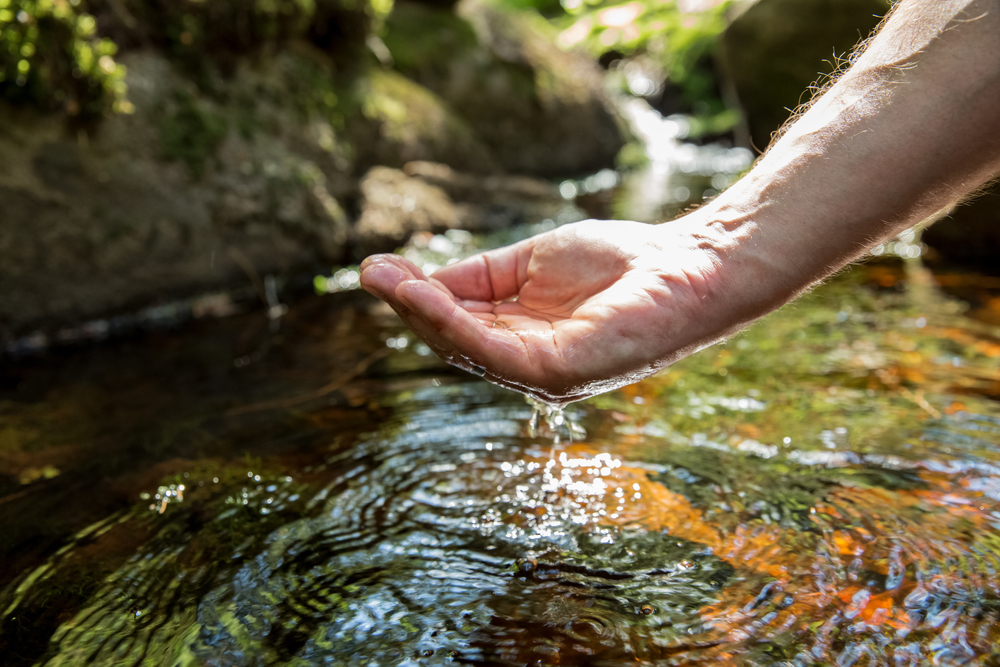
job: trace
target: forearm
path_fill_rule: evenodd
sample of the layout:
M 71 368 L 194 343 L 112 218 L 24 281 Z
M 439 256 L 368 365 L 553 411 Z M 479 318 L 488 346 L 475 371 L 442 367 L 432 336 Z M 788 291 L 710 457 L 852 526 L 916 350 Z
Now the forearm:
M 391 304 L 404 320 L 445 359 L 495 382 L 558 404 L 633 382 L 734 331 L 860 255 L 866 248 L 937 211 L 995 175 L 1000 167 L 1000 0 L 904 0 L 886 27 L 856 64 L 799 119 L 749 174 L 712 203 L 672 223 L 658 226 L 593 221 L 569 225 L 443 268 L 430 279 L 400 256 L 376 256 L 362 264 L 362 285 Z
M 720 272 L 757 282 L 762 303 L 752 306 L 765 310 L 781 304 L 809 285 L 860 256 L 866 249 L 948 206 L 1000 173 L 1000 0 L 904 0 L 855 64 L 787 130 L 746 177 L 692 216 L 710 230 L 706 237 L 718 247 Z

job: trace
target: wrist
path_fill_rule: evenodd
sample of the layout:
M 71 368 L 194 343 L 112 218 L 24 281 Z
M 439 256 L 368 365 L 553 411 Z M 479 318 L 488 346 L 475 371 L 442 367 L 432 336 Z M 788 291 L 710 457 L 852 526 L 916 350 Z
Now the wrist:
M 711 267 L 703 275 L 704 289 L 714 303 L 736 314 L 744 322 L 758 318 L 794 298 L 812 283 L 825 275 L 824 267 L 815 265 L 814 244 L 797 236 L 803 232 L 783 216 L 781 207 L 770 201 L 757 197 L 737 197 L 739 191 L 723 196 L 677 221 L 686 227 L 686 233 L 695 239 L 703 258 L 699 265 Z

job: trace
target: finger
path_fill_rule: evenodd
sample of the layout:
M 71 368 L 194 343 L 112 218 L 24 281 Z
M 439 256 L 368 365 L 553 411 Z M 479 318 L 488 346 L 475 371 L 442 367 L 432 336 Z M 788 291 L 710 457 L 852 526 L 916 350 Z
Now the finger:
M 391 254 L 367 258 L 362 266 L 362 284 L 364 288 L 387 302 L 407 325 L 412 329 L 440 356 L 462 367 L 462 353 L 454 348 L 454 344 L 441 334 L 440 329 L 430 324 L 425 315 L 429 309 L 445 312 L 449 317 L 453 311 L 468 312 L 459 307 L 446 289 L 426 280 L 417 268 L 403 258 Z M 408 283 L 419 284 L 426 289 L 416 301 L 405 301 L 400 299 L 397 292 L 404 292 L 401 286 Z M 485 312 L 493 307 L 493 303 L 471 302 L 478 312 Z M 440 322 L 445 316 L 437 313 L 433 319 Z M 471 363 L 464 366 L 480 365 Z
M 470 312 L 479 313 L 493 313 L 498 306 L 499 305 L 489 301 L 479 301 L 455 299 L 455 303 L 460 307 Z M 431 282 L 437 284 L 435 280 Z M 443 285 L 441 289 L 445 289 Z
M 427 344 L 436 355 L 450 363 L 461 366 L 461 356 L 458 351 L 418 314 L 397 301 L 398 305 L 393 307 L 405 325 Z M 466 364 L 466 370 L 470 369 L 471 364 Z
M 420 268 L 408 260 L 398 255 L 392 254 L 378 254 L 366 258 L 361 265 L 361 284 L 363 288 L 386 301 L 391 301 L 396 285 L 405 280 L 421 280 L 428 281 L 436 285 L 451 297 L 453 296 L 450 290 L 439 281 L 427 277 Z
M 388 303 L 407 326 L 411 328 L 437 354 L 449 361 L 456 354 L 449 344 L 439 336 L 434 329 L 414 315 L 411 309 L 401 302 L 395 294 L 399 285 L 407 281 L 421 282 L 430 285 L 425 278 L 417 278 L 422 275 L 419 269 L 406 260 L 393 255 L 376 255 L 366 259 L 361 266 L 361 284 L 368 291 Z M 440 290 L 441 297 L 451 299 L 450 294 Z
M 441 282 L 458 299 L 495 302 L 516 296 L 521 286 L 527 279 L 527 266 L 537 239 L 533 238 L 503 248 L 482 253 L 439 269 L 433 275 L 433 279 Z
M 517 333 L 503 328 L 495 328 L 468 312 L 431 285 L 420 281 L 408 281 L 397 286 L 396 296 L 418 321 L 422 332 L 440 341 L 455 352 L 454 363 L 464 360 L 487 371 L 494 377 L 509 385 L 515 382 L 518 387 L 537 381 L 534 376 L 539 369 L 537 365 L 539 356 L 548 356 L 552 343 L 551 336 L 539 335 L 529 348 Z M 541 369 L 551 366 L 545 363 Z
M 371 293 L 391 304 L 395 299 L 395 289 L 402 281 L 415 279 L 415 272 L 405 265 L 401 265 L 393 260 L 391 255 L 375 255 L 365 259 L 361 266 L 360 282 L 362 287 Z

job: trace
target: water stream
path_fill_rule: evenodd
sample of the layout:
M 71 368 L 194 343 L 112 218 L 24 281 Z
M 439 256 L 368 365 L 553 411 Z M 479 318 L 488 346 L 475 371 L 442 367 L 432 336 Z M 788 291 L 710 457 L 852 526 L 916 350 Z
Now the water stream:
M 354 290 L 293 302 L 277 328 L 264 312 L 250 312 L 9 362 L 0 371 L 0 557 L 0 654 L 5 665 L 385 665 L 996 664 L 1000 631 L 1000 334 L 993 324 L 996 280 L 973 275 L 933 276 L 913 258 L 855 267 L 729 341 L 677 364 L 657 377 L 538 418 L 522 397 L 442 365 L 383 306 Z M 940 283 L 963 291 L 964 302 L 942 292 Z

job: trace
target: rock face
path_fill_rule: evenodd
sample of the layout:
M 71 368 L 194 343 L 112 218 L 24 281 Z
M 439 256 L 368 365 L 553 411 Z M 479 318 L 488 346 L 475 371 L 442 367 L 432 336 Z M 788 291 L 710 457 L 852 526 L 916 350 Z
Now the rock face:
M 398 26 L 419 15 L 445 32 L 399 34 L 392 41 L 394 55 L 420 51 L 424 40 L 459 40 L 461 48 L 435 52 L 435 63 L 398 57 L 395 70 L 370 58 L 351 63 L 349 79 L 316 44 L 292 42 L 262 57 L 235 59 L 224 75 L 209 69 L 197 81 L 162 52 L 137 47 L 121 56 L 134 114 L 111 116 L 85 131 L 69 130 L 64 118 L 0 105 L 0 341 L 30 331 L 141 308 L 156 302 L 259 280 L 259 276 L 325 268 L 373 252 L 394 250 L 413 232 L 511 223 L 564 205 L 545 183 L 499 177 L 502 173 L 545 174 L 577 173 L 610 165 L 622 141 L 601 87 L 597 65 L 580 56 L 560 53 L 540 27 L 529 20 L 465 0 L 458 16 L 449 7 L 400 7 Z M 549 203 L 528 205 L 516 188 L 545 192 Z M 412 161 L 426 161 L 408 174 L 398 170 Z
M 0 132 L 0 200 L 4 201 L 0 233 L 0 335 L 37 324 L 70 321 L 143 305 L 164 297 L 182 295 L 247 279 L 246 266 L 263 275 L 343 257 L 348 221 L 336 199 L 351 187 L 338 152 L 321 147 L 333 132 L 322 124 L 294 122 L 286 109 L 261 102 L 255 118 L 271 127 L 248 138 L 233 124 L 220 121 L 229 111 L 196 96 L 193 86 L 177 74 L 160 55 L 133 52 L 126 60 L 136 114 L 110 117 L 95 132 L 70 135 L 60 117 L 36 118 L 4 108 Z M 229 92 L 237 96 L 280 79 L 281 61 L 272 72 L 245 72 L 234 77 Z M 182 151 L 177 160 L 164 159 L 175 140 Z
M 790 113 L 810 98 L 805 92 L 813 83 L 823 83 L 859 41 L 869 35 L 889 9 L 888 0 L 759 0 L 734 19 L 724 33 L 722 63 L 744 111 L 754 146 L 762 152 L 770 142 L 771 137 L 789 117 Z

